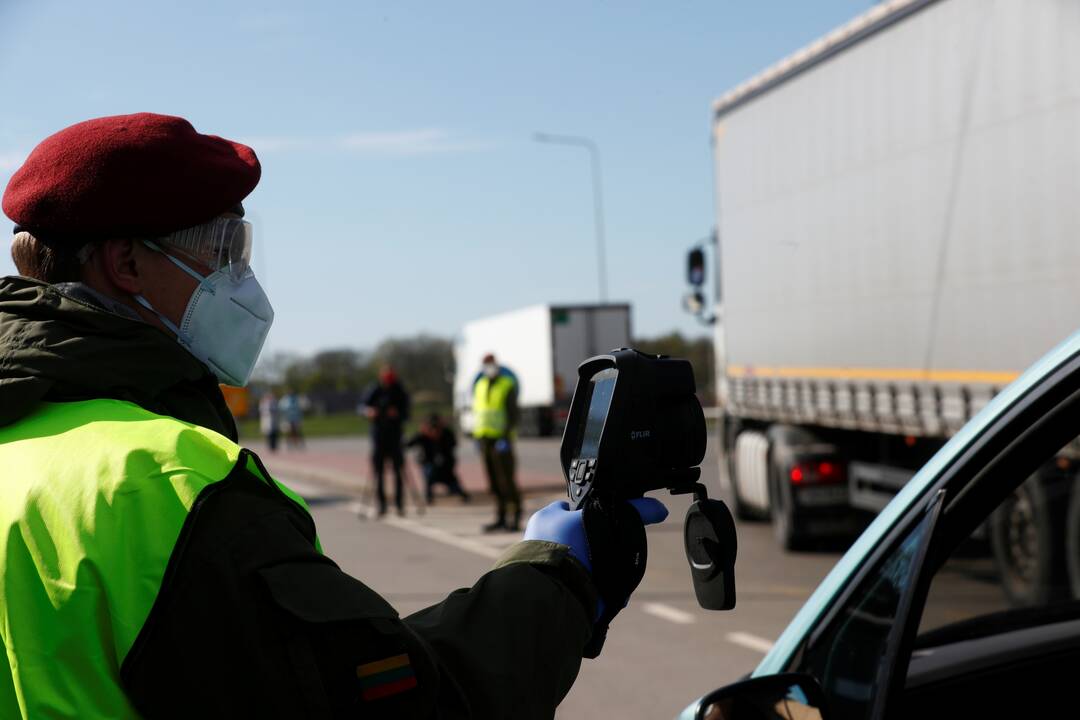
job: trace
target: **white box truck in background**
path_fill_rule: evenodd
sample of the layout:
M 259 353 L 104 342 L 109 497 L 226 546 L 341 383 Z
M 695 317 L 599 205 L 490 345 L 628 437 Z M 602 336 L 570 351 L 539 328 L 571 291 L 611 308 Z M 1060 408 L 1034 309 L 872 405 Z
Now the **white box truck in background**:
M 875 513 L 944 442 L 1022 370 L 1080 326 L 1080 2 L 1071 0 L 894 0 L 886 2 L 729 92 L 715 103 L 712 129 L 716 193 L 716 359 L 721 416 L 722 475 L 739 516 L 770 518 L 780 544 L 788 548 L 855 523 L 860 513 Z M 1080 534 L 1080 511 L 1061 512 L 1078 483 L 1078 459 L 1068 450 L 1026 484 L 986 528 L 1009 595 L 1016 603 L 1035 602 L 1051 589 L 1049 579 L 1065 571 L 1065 532 Z M 1080 597 L 1080 561 L 1068 568 Z
M 455 343 L 454 409 L 461 427 L 467 433 L 471 428 L 472 386 L 480 370 L 482 358 L 489 353 L 494 354 L 500 364 L 510 369 L 519 379 L 520 434 L 545 436 L 561 433 L 577 378 L 577 367 L 586 358 L 621 347 L 629 347 L 631 340 L 631 313 L 629 304 L 567 305 L 544 304 L 503 313 L 466 323 Z

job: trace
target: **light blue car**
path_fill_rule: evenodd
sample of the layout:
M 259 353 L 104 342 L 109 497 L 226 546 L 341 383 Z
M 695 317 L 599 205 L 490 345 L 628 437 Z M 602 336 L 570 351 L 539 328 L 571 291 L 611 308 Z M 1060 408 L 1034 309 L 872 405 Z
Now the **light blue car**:
M 966 597 L 945 579 L 945 568 L 966 561 L 968 548 L 998 508 L 1017 501 L 1018 489 L 1035 471 L 1051 462 L 1072 482 L 1079 476 L 1075 441 L 1080 434 L 1080 332 L 1043 358 L 1000 394 L 937 453 L 876 518 L 810 597 L 748 680 L 708 693 L 683 710 L 678 720 L 736 720 L 766 718 L 824 719 L 1041 717 L 1046 707 L 1057 717 L 1080 717 L 1074 684 L 1080 668 L 1080 592 L 1070 587 L 1029 607 L 994 606 L 983 597 Z M 1080 529 L 1067 532 L 1060 563 L 1080 562 Z M 1021 544 L 1041 530 L 1036 525 L 1019 523 L 1009 527 Z M 1080 491 L 1061 496 L 1059 516 L 1066 517 L 1066 504 L 1080 505 Z M 993 581 L 972 572 L 972 577 L 992 589 Z M 1071 523 L 1076 509 L 1068 508 Z

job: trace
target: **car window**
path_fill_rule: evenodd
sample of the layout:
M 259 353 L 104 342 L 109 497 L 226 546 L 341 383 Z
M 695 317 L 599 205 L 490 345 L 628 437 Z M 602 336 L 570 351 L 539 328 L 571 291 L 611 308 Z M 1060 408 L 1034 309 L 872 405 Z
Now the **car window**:
M 898 702 L 904 716 L 955 711 L 974 716 L 989 713 L 999 717 L 1025 711 L 1022 705 L 1011 708 L 1017 697 L 1037 697 L 1049 707 L 1071 702 L 1072 680 L 1062 680 L 1062 672 L 1080 665 L 1080 577 L 1077 553 L 1080 526 L 1080 493 L 1074 492 L 1080 467 L 1075 458 L 1075 441 L 1046 460 L 993 507 L 970 535 L 952 551 L 932 576 L 910 659 L 903 698 Z M 1023 693 L 1001 694 L 1003 687 L 1023 688 Z
M 1073 443 L 1043 465 L 1003 499 L 981 525 L 949 557 L 934 575 L 918 630 L 917 647 L 928 647 L 994 632 L 994 628 L 1009 629 L 1055 619 L 1074 610 L 1080 585 L 1077 564 L 1069 552 L 1077 549 L 1077 524 L 1080 520 L 1080 496 L 1075 498 L 1078 508 L 1072 508 L 1079 466 L 1072 454 Z
M 976 632 L 990 632 L 996 619 L 1001 621 L 1014 611 L 1026 609 L 1025 618 L 1038 619 L 1039 611 L 1072 601 L 1067 552 L 1070 501 L 1078 467 L 1072 460 L 1059 455 L 1048 462 L 1005 497 L 967 539 L 948 558 L 934 576 L 919 626 L 917 645 L 925 645 Z
M 921 549 L 932 526 L 933 515 L 925 514 L 915 527 L 899 540 L 895 549 L 879 565 L 876 571 L 867 576 L 823 632 L 808 646 L 796 670 L 816 676 L 829 698 L 833 717 L 843 720 L 855 720 L 869 717 L 874 699 L 880 691 L 882 660 L 905 593 L 914 581 Z
M 819 603 L 817 621 L 808 624 L 780 670 L 813 674 L 827 695 L 837 718 L 940 716 L 933 703 L 918 705 L 911 687 L 912 672 L 928 681 L 921 690 L 934 689 L 938 706 L 956 698 L 927 673 L 927 641 L 934 631 L 974 618 L 999 616 L 1000 600 L 962 588 L 943 586 L 941 578 L 960 572 L 977 577 L 994 571 L 964 540 L 993 526 L 1022 541 L 1032 533 L 1022 521 L 1031 507 L 1046 508 L 1048 518 L 1072 517 L 1073 532 L 1059 531 L 1067 565 L 1074 565 L 1072 577 L 1080 578 L 1080 493 L 1039 494 L 1049 486 L 1072 489 L 1076 454 L 1068 452 L 1080 430 L 1080 363 L 1073 359 L 1017 399 L 937 468 L 941 472 L 922 493 L 896 497 L 901 513 L 892 515 L 895 523 L 860 550 L 861 565 L 845 569 L 850 582 Z M 1080 665 L 1080 614 L 1068 615 L 1070 605 L 1048 605 L 1028 611 L 1035 616 L 1045 614 L 1045 607 L 1063 607 L 1057 634 L 1035 624 L 1020 647 L 1013 636 L 999 632 L 987 641 L 998 645 L 978 650 L 990 656 L 1014 660 L 1015 651 L 1067 654 L 1068 662 L 1048 666 L 1057 673 Z M 943 616 L 936 601 L 927 611 L 919 650 L 912 651 L 933 579 L 937 598 L 967 593 L 968 606 L 947 608 Z M 1003 687 L 982 686 L 978 698 L 989 715 L 1000 716 L 993 705 Z M 1018 499 L 1031 475 L 1038 474 L 1034 504 Z M 968 704 L 955 706 L 956 716 L 970 716 L 975 703 L 963 695 Z M 1057 690 L 1073 687 L 1072 679 L 1056 684 Z M 1052 592 L 1057 596 L 1065 591 L 1059 581 Z M 907 714 L 896 714 L 901 707 L 918 708 Z M 941 566 L 949 556 L 955 560 L 947 569 Z M 1008 524 L 1001 518 L 1012 509 Z M 1018 717 L 1031 714 L 1018 708 Z M 1006 620 L 1020 623 L 1016 614 Z

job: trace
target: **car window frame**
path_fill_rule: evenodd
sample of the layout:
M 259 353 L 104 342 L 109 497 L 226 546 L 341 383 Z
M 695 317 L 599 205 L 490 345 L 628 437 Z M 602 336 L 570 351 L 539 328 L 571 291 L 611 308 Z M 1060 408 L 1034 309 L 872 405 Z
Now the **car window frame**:
M 830 622 L 835 613 L 913 526 L 911 522 L 934 494 L 957 476 L 960 468 L 968 467 L 973 459 L 1026 409 L 1055 392 L 1062 378 L 1075 374 L 1080 363 L 1080 330 L 1033 363 L 1020 377 L 1000 392 L 932 458 L 923 467 L 906 485 L 834 567 L 796 614 L 752 673 L 753 677 L 789 672 L 796 667 L 809 639 Z M 904 643 L 908 658 L 926 598 L 922 592 L 915 623 L 904 623 L 911 633 Z M 893 682 L 907 674 L 907 663 L 901 668 L 893 667 Z M 923 573 L 922 578 L 932 578 L 935 573 Z
M 944 465 L 900 511 L 895 521 L 877 540 L 845 582 L 787 658 L 782 671 L 800 672 L 805 650 L 821 639 L 839 613 L 850 604 L 853 595 L 915 527 L 938 494 L 942 491 L 942 517 L 950 520 L 944 524 L 938 522 L 933 529 L 918 577 L 912 586 L 914 594 L 905 617 L 897 616 L 898 656 L 889 660 L 892 665 L 885 695 L 894 696 L 898 687 L 902 690 L 917 629 L 932 579 L 951 551 L 963 538 L 964 516 L 974 517 L 974 509 L 990 505 L 987 513 L 1012 489 L 999 482 L 988 490 L 985 484 L 1002 475 L 1002 463 L 1016 458 L 1018 453 L 1045 435 L 1052 439 L 1043 443 L 1052 446 L 1055 426 L 1065 427 L 1058 432 L 1068 434 L 1076 425 L 1060 420 L 1071 409 L 1080 408 L 1080 351 L 1070 342 L 1072 352 L 1058 362 L 1044 368 L 1018 393 L 977 427 L 961 448 L 945 459 Z M 884 705 L 870 717 L 881 718 L 888 708 Z M 1040 454 L 1036 460 L 1026 461 L 1033 468 L 1047 456 Z M 1048 450 L 1051 455 L 1071 438 L 1065 437 L 1059 445 Z M 1012 484 L 1018 486 L 1027 473 Z
M 983 442 L 989 429 L 998 426 L 1045 386 L 1048 377 L 1077 362 L 1080 357 L 1080 332 L 1077 332 L 1050 351 L 998 394 L 933 457 L 901 490 L 897 497 L 881 512 L 818 586 L 752 673 L 754 677 L 790 671 L 800 656 L 808 638 L 831 619 L 830 613 L 838 604 L 842 604 L 899 537 L 909 530 L 907 518 L 951 476 L 950 472 Z
M 864 643 L 865 637 L 851 624 L 866 612 L 864 606 L 877 592 L 880 587 L 894 584 L 884 579 L 895 574 L 894 562 L 905 546 L 912 545 L 909 556 L 905 562 L 905 579 L 902 586 L 897 585 L 895 603 L 888 619 L 889 628 L 872 654 L 883 659 L 866 680 L 867 689 L 871 692 L 862 703 L 864 717 L 875 717 L 888 694 L 893 671 L 890 650 L 896 651 L 902 644 L 903 619 L 913 605 L 944 500 L 945 492 L 939 489 L 927 503 L 920 503 L 918 511 L 907 516 L 906 530 L 884 549 L 883 556 L 872 572 L 865 575 L 850 598 L 851 602 L 840 606 L 827 625 L 819 626 L 814 644 L 806 643 L 791 672 L 810 675 L 819 683 L 834 707 L 858 700 L 849 694 L 844 701 L 833 695 L 840 690 L 833 683 L 839 679 L 831 668 L 834 656 L 859 655 L 852 645 Z M 859 682 L 854 678 L 844 678 L 848 683 Z
M 924 562 L 913 590 L 913 600 L 905 616 L 897 613 L 897 630 L 900 638 L 896 657 L 891 659 L 891 674 L 880 712 L 870 715 L 874 718 L 889 718 L 889 697 L 897 697 L 905 688 L 912 654 L 933 580 L 952 554 L 986 517 L 1042 463 L 1080 434 L 1080 358 L 1075 358 L 1046 379 L 1048 388 L 1012 422 L 1030 421 L 1013 439 L 963 483 L 963 474 L 952 478 L 952 485 L 940 488 L 945 498 L 941 516 L 933 528 Z
M 814 644 L 867 578 L 874 573 L 902 539 L 913 529 L 938 491 L 952 489 L 945 498 L 944 514 L 947 518 L 954 510 L 956 497 L 1006 449 L 1004 435 L 1015 439 L 1031 428 L 1062 400 L 1060 387 L 1064 383 L 1080 384 L 1080 348 L 1072 347 L 1072 353 L 1047 371 L 1040 373 L 1021 394 L 981 424 L 971 423 L 977 430 L 961 448 L 945 459 L 945 464 L 900 511 L 899 516 L 886 531 L 873 540 L 873 547 L 863 555 L 856 571 L 849 574 L 844 584 L 819 614 L 780 670 L 790 672 L 798 671 L 797 664 L 806 646 Z M 893 502 L 904 502 L 901 492 Z M 978 473 L 970 472 L 977 465 Z M 928 468 L 938 459 L 928 462 Z
M 927 558 L 934 544 L 945 503 L 946 491 L 940 488 L 932 497 L 924 512 L 923 522 L 927 522 L 926 535 L 922 540 L 913 562 L 912 578 L 898 601 L 895 624 L 886 641 L 882 664 L 879 665 L 876 686 L 884 689 L 871 702 L 871 718 L 884 718 L 889 708 L 889 698 L 893 695 L 898 666 L 903 666 L 905 675 L 911 652 L 907 631 L 908 621 L 913 613 L 921 615 L 921 606 L 925 604 L 926 593 L 923 588 L 928 588 L 934 573 L 928 571 Z

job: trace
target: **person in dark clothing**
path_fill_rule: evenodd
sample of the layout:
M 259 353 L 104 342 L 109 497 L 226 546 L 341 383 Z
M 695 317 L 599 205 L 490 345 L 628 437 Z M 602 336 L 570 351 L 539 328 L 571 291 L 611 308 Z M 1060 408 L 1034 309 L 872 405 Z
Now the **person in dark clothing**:
M 365 413 L 370 421 L 372 448 L 372 458 L 379 516 L 386 513 L 386 501 L 384 485 L 384 470 L 388 459 L 392 464 L 395 486 L 395 504 L 399 515 L 404 515 L 403 469 L 404 461 L 402 434 L 404 422 L 409 419 L 410 399 L 392 366 L 386 365 L 381 368 L 378 381 L 366 392 L 363 402 Z
M 465 502 L 470 498 L 461 485 L 456 473 L 456 449 L 457 441 L 453 430 L 446 426 L 439 414 L 432 414 L 421 426 L 418 432 L 409 439 L 406 446 L 420 448 L 420 463 L 425 477 L 427 503 L 432 503 L 434 499 L 433 489 L 436 484 L 442 484 L 446 486 L 450 494 L 459 496 Z

